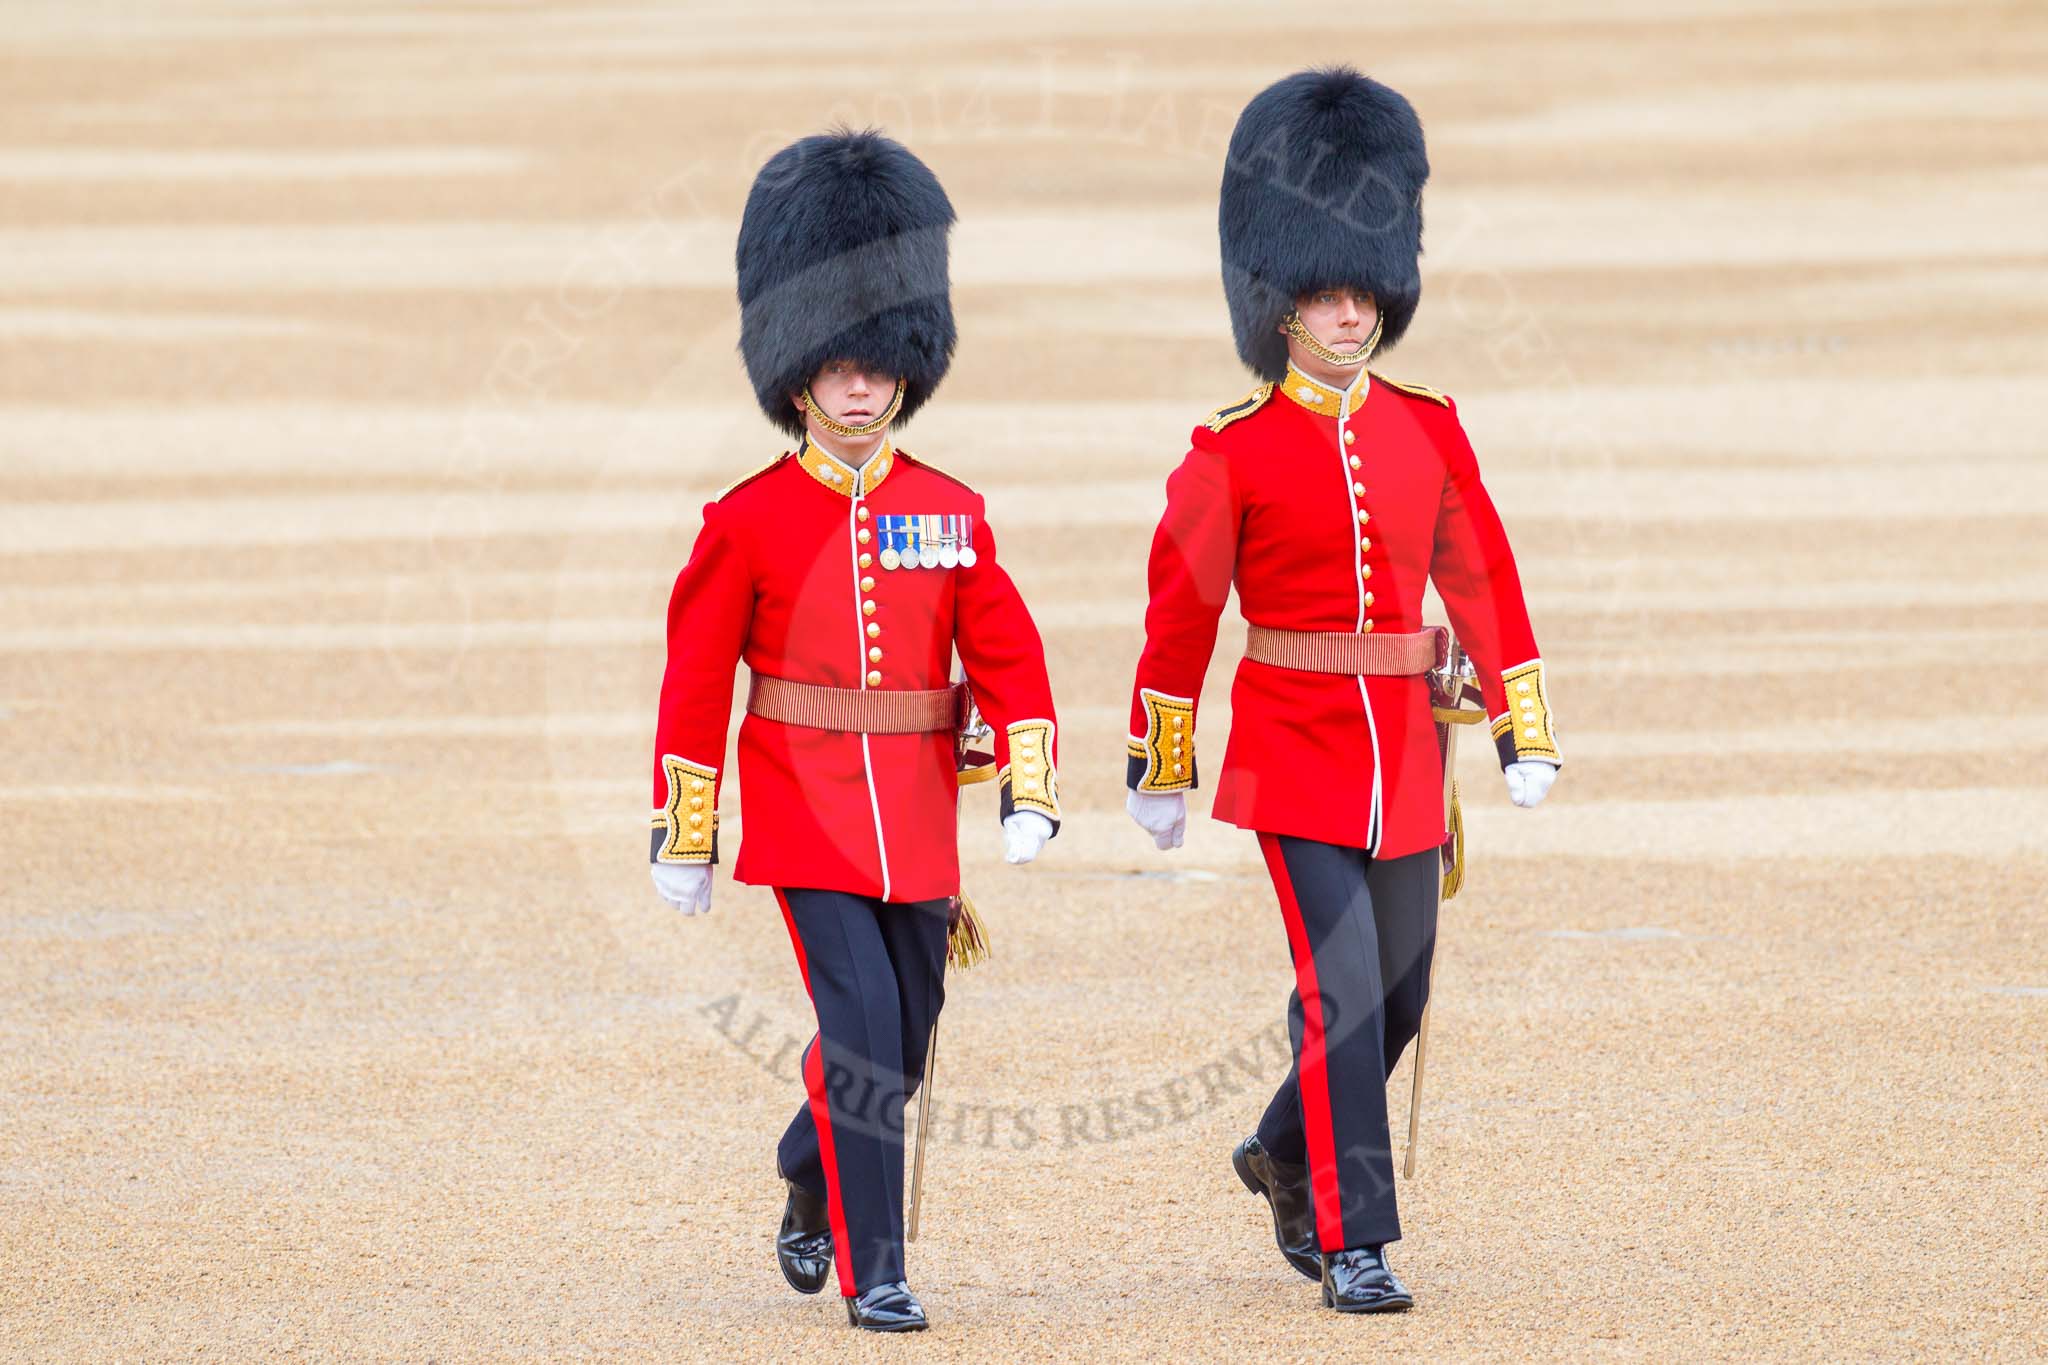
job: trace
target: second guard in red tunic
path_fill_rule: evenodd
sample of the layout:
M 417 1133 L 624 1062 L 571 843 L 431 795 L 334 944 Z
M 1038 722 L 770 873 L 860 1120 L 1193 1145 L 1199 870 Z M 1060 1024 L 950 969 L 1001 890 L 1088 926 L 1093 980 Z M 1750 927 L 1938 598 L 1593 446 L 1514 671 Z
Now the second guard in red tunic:
M 1230 144 L 1220 214 L 1224 278 L 1241 358 L 1266 382 L 1194 429 L 1151 548 L 1145 645 L 1131 698 L 1127 772 L 1130 811 L 1164 849 L 1181 840 L 1186 796 L 1200 781 L 1200 686 L 1232 586 L 1250 630 L 1231 693 L 1232 730 L 1215 778 L 1214 815 L 1257 833 L 1278 897 L 1297 984 L 1288 1006 L 1296 1063 L 1233 1161 L 1245 1185 L 1270 1199 L 1280 1251 L 1342 1312 L 1399 1311 L 1413 1299 L 1386 1264 L 1384 1246 L 1398 1237 L 1385 1080 L 1416 1031 L 1426 1000 L 1446 831 L 1445 784 L 1428 675 L 1446 661 L 1447 637 L 1423 622 L 1424 587 L 1433 581 L 1476 673 L 1514 800 L 1538 801 L 1560 764 L 1543 672 L 1509 543 L 1450 398 L 1367 372 L 1368 357 L 1399 339 L 1419 303 L 1420 194 L 1428 172 L 1419 120 L 1401 95 L 1346 68 L 1297 73 L 1262 92 L 1244 111 Z
M 671 599 L 655 749 L 651 855 L 656 886 L 687 913 L 708 907 L 710 864 L 717 859 L 728 715 L 740 662 L 751 675 L 736 754 L 745 818 L 734 878 L 774 889 L 818 1023 L 801 1063 L 806 1097 L 777 1147 L 787 1195 L 776 1258 L 793 1288 L 815 1294 L 834 1270 L 852 1324 L 877 1331 L 921 1331 L 927 1319 L 904 1277 L 904 1106 L 917 1087 L 943 994 L 950 917 L 958 914 L 957 741 L 975 704 L 991 726 L 1007 859 L 1028 862 L 1058 830 L 1057 727 L 1040 636 L 1002 564 L 980 495 L 892 442 L 892 424 L 915 413 L 944 376 L 955 344 L 946 255 L 953 208 L 932 172 L 903 146 L 875 132 L 840 132 L 802 139 L 773 156 L 758 175 L 743 214 L 737 256 L 743 353 L 762 411 L 800 443 L 714 498 Z

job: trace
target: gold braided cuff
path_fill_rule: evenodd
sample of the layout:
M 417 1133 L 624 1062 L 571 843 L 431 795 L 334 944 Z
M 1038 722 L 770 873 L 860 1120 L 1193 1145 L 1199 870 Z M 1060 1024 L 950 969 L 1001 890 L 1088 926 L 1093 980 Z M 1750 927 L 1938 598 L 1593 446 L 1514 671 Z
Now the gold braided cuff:
M 1515 761 L 1538 760 L 1561 765 L 1561 756 L 1553 727 L 1541 659 L 1536 659 L 1504 671 L 1502 676 L 1507 699 L 1507 710 L 1491 722 L 1491 730 L 1503 767 Z
M 997 772 L 1001 793 L 1000 812 L 1002 819 L 1017 811 L 1035 811 L 1050 820 L 1057 830 L 1060 819 L 1056 770 L 1052 758 L 1054 726 L 1050 720 L 1026 719 L 1006 726 L 1010 761 Z
M 1141 689 L 1141 700 L 1147 715 L 1146 735 L 1130 739 L 1127 751 L 1127 787 L 1142 793 L 1186 792 L 1197 785 L 1193 699 L 1173 696 L 1149 689 Z
M 675 864 L 709 864 L 716 861 L 716 769 L 669 754 L 662 758 L 669 794 L 664 808 L 654 813 L 653 861 Z

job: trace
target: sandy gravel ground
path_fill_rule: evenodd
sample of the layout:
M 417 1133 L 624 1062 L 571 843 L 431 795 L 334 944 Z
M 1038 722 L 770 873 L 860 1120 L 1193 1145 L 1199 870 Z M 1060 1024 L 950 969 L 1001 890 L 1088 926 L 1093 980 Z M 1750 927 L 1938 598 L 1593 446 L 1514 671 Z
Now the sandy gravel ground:
M 1188 4 L 961 13 L 637 4 L 17 4 L 0 33 L 0 1359 L 711 1359 L 2018 1358 L 2048 1353 L 2048 717 L 2048 478 L 2042 471 L 2048 347 L 2048 15 L 2029 4 L 1576 3 L 1282 12 Z M 1122 709 L 1139 642 L 1143 549 L 1189 425 L 1249 387 L 1229 348 L 1212 232 L 1221 140 L 1243 99 L 1285 70 L 1342 56 L 1410 93 L 1433 138 L 1426 299 L 1389 372 L 1456 394 L 1522 556 L 1570 763 L 1543 811 L 1512 811 L 1485 755 L 1470 748 L 1472 883 L 1446 914 L 1424 1146 L 1397 1262 L 1421 1297 L 1403 1320 L 1338 1320 L 1281 1263 L 1225 1159 L 1280 1071 L 1285 942 L 1249 837 L 1200 817 L 1180 855 L 1160 858 L 1120 814 Z M 1071 820 L 1039 868 L 1002 867 L 992 811 L 970 798 L 965 847 L 999 957 L 952 983 L 925 1233 L 910 1262 L 936 1328 L 918 1341 L 857 1340 L 833 1301 L 790 1295 L 774 1268 L 772 1141 L 799 1095 L 788 1052 L 808 1028 L 799 978 L 768 894 L 721 880 L 710 919 L 683 924 L 649 892 L 641 834 L 662 608 L 707 494 L 780 448 L 742 387 L 729 266 L 744 186 L 768 150 L 835 117 L 884 123 L 932 162 L 957 201 L 958 365 L 906 442 L 981 485 L 1054 656 Z M 1209 684 L 1220 737 L 1232 629 Z

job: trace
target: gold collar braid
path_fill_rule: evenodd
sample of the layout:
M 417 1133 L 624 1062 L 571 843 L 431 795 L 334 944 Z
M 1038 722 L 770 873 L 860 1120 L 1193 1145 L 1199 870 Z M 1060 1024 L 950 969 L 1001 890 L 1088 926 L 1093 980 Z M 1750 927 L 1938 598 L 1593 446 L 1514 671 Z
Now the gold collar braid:
M 842 439 L 867 437 L 881 432 L 897 415 L 902 405 L 906 386 L 904 380 L 898 379 L 891 399 L 884 411 L 866 424 L 859 426 L 850 426 L 830 417 L 817 405 L 806 383 L 801 393 L 801 401 L 808 415 L 825 431 Z
M 1312 334 L 1295 310 L 1290 310 L 1285 321 L 1286 332 L 1312 355 L 1328 364 L 1348 368 L 1365 364 L 1374 352 L 1381 336 L 1383 317 L 1377 314 L 1374 328 L 1364 343 L 1355 353 L 1345 354 L 1328 347 Z

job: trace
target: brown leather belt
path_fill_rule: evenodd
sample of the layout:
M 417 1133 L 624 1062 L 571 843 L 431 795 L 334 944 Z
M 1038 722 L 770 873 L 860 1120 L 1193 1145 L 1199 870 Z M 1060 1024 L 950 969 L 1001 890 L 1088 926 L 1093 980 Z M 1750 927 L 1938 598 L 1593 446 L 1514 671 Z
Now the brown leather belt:
M 1303 632 L 1251 625 L 1248 630 L 1246 659 L 1300 671 L 1353 675 L 1403 676 L 1425 674 L 1442 664 L 1446 633 L 1440 626 L 1413 633 L 1364 634 L 1349 632 Z
M 969 692 L 965 682 L 941 690 L 923 691 L 843 688 L 809 684 L 751 672 L 747 709 L 752 714 L 795 726 L 854 733 L 904 734 L 959 730 L 970 712 Z

